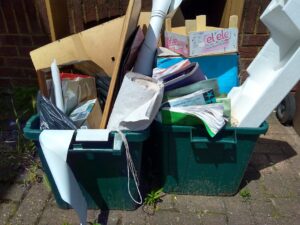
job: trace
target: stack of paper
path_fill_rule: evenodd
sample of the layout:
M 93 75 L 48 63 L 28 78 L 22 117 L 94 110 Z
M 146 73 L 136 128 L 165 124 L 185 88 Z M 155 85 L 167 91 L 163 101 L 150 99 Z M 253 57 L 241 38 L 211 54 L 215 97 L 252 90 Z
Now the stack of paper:
M 225 124 L 225 119 L 223 114 L 224 108 L 222 104 L 216 104 L 216 99 L 214 93 L 212 89 L 203 89 L 193 93 L 183 96 L 172 99 L 163 103 L 161 110 L 161 115 L 162 123 L 172 125 L 199 125 L 202 121 L 211 137 L 214 137 L 218 132 Z
M 169 91 L 178 88 L 200 81 L 208 79 L 206 77 L 201 70 L 198 63 L 192 63 L 191 64 L 189 60 L 184 60 L 166 69 L 154 69 L 153 74 L 153 78 L 164 83 L 165 91 Z
M 166 107 L 162 108 L 162 117 L 163 123 L 168 124 L 180 124 L 181 120 L 184 120 L 185 115 L 189 115 L 194 116 L 198 118 L 202 121 L 205 126 L 207 131 L 211 137 L 214 137 L 218 132 L 225 124 L 225 120 L 223 116 L 223 104 L 219 104 L 215 103 L 217 104 L 197 105 L 190 106 L 174 107 Z M 191 122 L 191 118 L 187 119 Z M 188 125 L 190 124 L 185 124 Z
M 162 106 L 163 107 L 167 106 L 168 107 L 180 107 L 196 105 L 202 105 L 206 104 L 215 103 L 216 101 L 214 93 L 212 89 L 203 89 L 181 97 L 175 98 L 173 99 L 163 103 Z

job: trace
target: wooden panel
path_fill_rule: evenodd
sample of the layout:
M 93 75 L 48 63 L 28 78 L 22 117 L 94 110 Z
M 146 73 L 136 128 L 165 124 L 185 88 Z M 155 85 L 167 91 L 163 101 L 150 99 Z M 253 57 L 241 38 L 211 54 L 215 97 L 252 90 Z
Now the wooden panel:
M 103 112 L 103 116 L 101 121 L 100 128 L 102 129 L 106 128 L 107 123 L 111 112 L 114 101 L 115 96 L 115 88 L 117 81 L 119 73 L 121 62 L 124 47 L 126 42 L 131 34 L 133 33 L 137 26 L 140 12 L 141 10 L 141 0 L 130 0 L 127 11 L 125 17 L 119 44 L 118 47 L 119 50 L 117 55 L 115 64 L 111 79 L 110 85 L 107 98 L 106 101 L 105 107 Z
M 58 65 L 69 64 L 72 62 L 84 61 L 91 60 L 104 70 L 107 74 L 111 76 L 114 70 L 115 62 L 119 49 L 120 38 L 124 19 L 124 17 L 118 18 L 84 31 L 56 41 L 30 52 L 30 55 L 35 68 L 37 70 L 49 68 L 54 58 L 57 60 Z
M 222 20 L 221 19 L 220 27 L 228 27 L 229 25 L 230 16 L 233 15 L 237 15 L 238 17 L 238 28 L 240 27 L 241 23 L 242 13 L 243 15 L 244 4 L 245 0 L 227 0 L 225 6 L 223 13 Z

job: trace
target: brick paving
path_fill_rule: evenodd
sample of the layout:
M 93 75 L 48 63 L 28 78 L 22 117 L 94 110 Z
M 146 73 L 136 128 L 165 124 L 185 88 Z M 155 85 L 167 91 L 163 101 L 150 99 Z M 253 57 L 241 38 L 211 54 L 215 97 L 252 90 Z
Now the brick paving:
M 88 221 L 92 222 L 97 221 L 102 224 L 120 225 L 125 224 L 136 224 L 141 225 L 146 224 L 155 225 L 178 224 L 192 225 L 196 224 L 207 225 L 225 224 L 230 225 L 287 225 L 300 225 L 300 138 L 291 127 L 283 127 L 273 115 L 268 119 L 270 128 L 267 134 L 259 139 L 242 183 L 242 188 L 247 189 L 252 196 L 247 199 L 243 198 L 239 193 L 230 197 L 218 197 L 175 195 L 168 195 L 164 196 L 154 215 L 149 215 L 144 212 L 142 207 L 130 212 L 115 210 L 104 212 L 97 210 L 89 210 L 88 215 Z M 0 185 L 0 225 L 49 225 L 78 224 L 78 219 L 73 210 L 62 210 L 57 207 L 52 195 L 48 190 L 44 183 L 36 183 L 29 188 L 25 188 L 19 178 L 14 184 Z

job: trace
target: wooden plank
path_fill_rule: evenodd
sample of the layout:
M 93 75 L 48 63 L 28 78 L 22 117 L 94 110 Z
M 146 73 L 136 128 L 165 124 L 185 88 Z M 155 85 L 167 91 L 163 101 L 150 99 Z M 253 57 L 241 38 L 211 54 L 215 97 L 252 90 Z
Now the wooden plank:
M 237 28 L 238 26 L 238 16 L 237 15 L 234 15 L 230 16 L 229 24 L 229 28 Z
M 185 21 L 186 34 L 190 34 L 188 33 L 192 32 L 196 31 L 196 20 L 185 20 Z
M 200 15 L 196 17 L 196 30 L 197 32 L 201 32 L 206 30 L 206 15 Z
M 43 71 L 39 70 L 38 69 L 37 74 L 38 81 L 40 92 L 41 94 L 47 98 L 49 97 L 49 95 L 46 83 L 45 73 Z
M 70 34 L 68 18 L 67 2 L 66 1 L 56 0 L 45 0 L 45 2 L 47 13 L 51 38 L 52 41 L 62 38 L 69 35 Z
M 111 79 L 110 85 L 106 102 L 103 113 L 102 119 L 100 124 L 100 128 L 102 129 L 106 128 L 107 123 L 111 112 L 114 101 L 115 96 L 115 88 L 117 81 L 119 73 L 123 51 L 126 42 L 131 34 L 133 33 L 137 26 L 140 12 L 141 10 L 141 0 L 130 0 L 125 17 L 121 35 L 120 37 L 119 50 L 117 55 L 115 64 Z
M 178 34 L 182 35 L 186 35 L 186 29 L 183 25 L 183 27 L 174 27 L 172 28 L 172 32 Z
M 241 20 L 243 12 L 245 0 L 227 0 L 225 6 L 223 13 L 222 19 L 220 25 L 220 27 L 224 27 L 224 28 L 229 26 L 229 22 L 231 14 L 232 15 L 237 15 L 238 17 L 238 28 L 239 28 L 241 24 Z
M 172 19 L 170 18 L 166 18 L 165 23 L 165 31 L 170 32 L 172 32 Z

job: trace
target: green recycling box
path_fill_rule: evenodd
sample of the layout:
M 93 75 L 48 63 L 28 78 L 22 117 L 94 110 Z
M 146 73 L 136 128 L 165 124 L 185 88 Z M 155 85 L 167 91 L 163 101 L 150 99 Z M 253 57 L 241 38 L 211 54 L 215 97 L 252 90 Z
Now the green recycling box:
M 120 154 L 114 154 L 112 150 L 114 132 L 112 133 L 108 142 L 94 142 L 82 144 L 84 150 L 74 150 L 72 142 L 68 154 L 67 162 L 73 172 L 87 202 L 88 208 L 93 209 L 103 209 L 101 210 L 113 209 L 132 210 L 136 208 L 137 204 L 133 202 L 128 193 L 127 184 L 127 166 L 124 146 L 123 145 Z M 50 184 L 53 193 L 57 203 L 60 208 L 71 208 L 68 204 L 62 200 L 50 171 L 39 143 L 39 136 L 41 132 L 39 128 L 39 118 L 36 114 L 29 119 L 24 129 L 25 137 L 35 142 L 42 165 Z M 149 129 L 141 132 L 124 132 L 128 141 L 131 155 L 133 161 L 139 177 L 141 171 L 143 144 L 145 140 L 149 137 Z M 134 183 L 133 179 L 130 178 L 131 193 L 135 199 L 139 199 Z
M 205 127 L 164 125 L 157 122 L 152 125 L 151 138 L 150 142 L 156 144 L 151 149 L 147 149 L 147 154 L 151 155 L 152 160 L 155 165 L 153 167 L 153 173 L 158 173 L 160 180 L 160 184 L 163 188 L 164 192 L 168 193 L 200 195 L 232 195 L 237 192 L 245 171 L 247 167 L 259 135 L 267 133 L 268 125 L 265 121 L 259 128 L 235 128 L 227 126 L 218 133 L 214 138 L 210 138 L 204 128 Z

